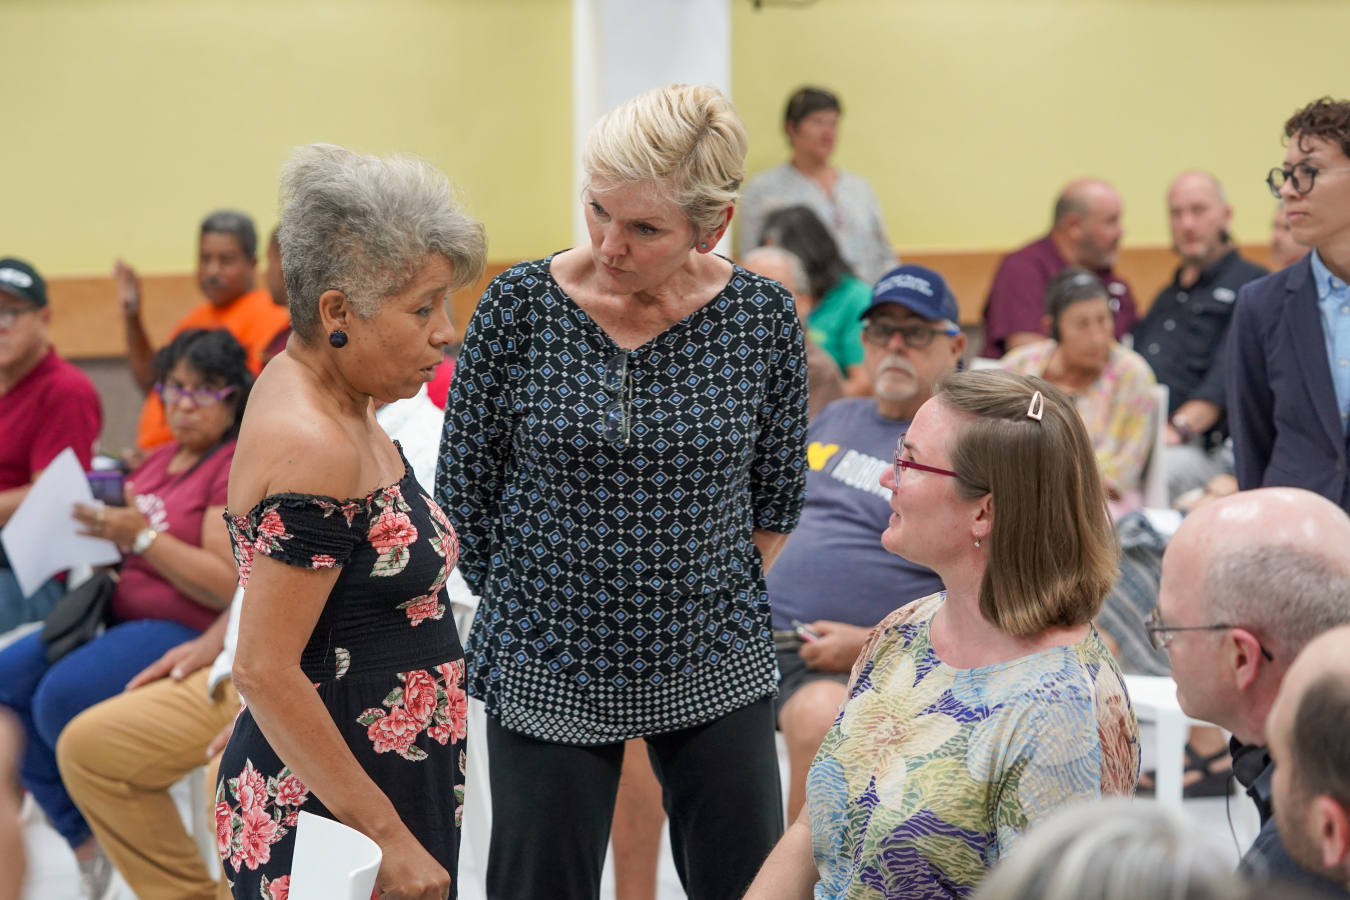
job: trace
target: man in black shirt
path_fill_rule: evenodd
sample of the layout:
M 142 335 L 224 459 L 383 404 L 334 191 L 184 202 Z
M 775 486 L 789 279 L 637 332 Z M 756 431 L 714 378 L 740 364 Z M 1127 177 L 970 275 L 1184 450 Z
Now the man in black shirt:
M 1225 388 L 1222 352 L 1238 288 L 1266 274 L 1265 268 L 1240 258 L 1227 231 L 1232 212 L 1216 179 L 1207 172 L 1193 171 L 1180 174 L 1169 189 L 1168 202 L 1174 250 L 1182 261 L 1171 283 L 1160 292 L 1144 319 L 1133 328 L 1134 347 L 1152 367 L 1159 382 L 1170 389 L 1166 466 L 1171 497 L 1203 485 L 1225 468 L 1215 452 L 1225 437 L 1224 416 Z

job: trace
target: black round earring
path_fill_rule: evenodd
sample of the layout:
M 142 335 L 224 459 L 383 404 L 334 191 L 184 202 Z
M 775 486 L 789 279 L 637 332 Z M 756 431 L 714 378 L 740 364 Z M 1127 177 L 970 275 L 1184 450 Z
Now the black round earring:
M 348 337 L 344 331 L 340 330 L 335 330 L 329 334 L 328 340 L 331 346 L 339 349 L 345 346 L 348 341 Z

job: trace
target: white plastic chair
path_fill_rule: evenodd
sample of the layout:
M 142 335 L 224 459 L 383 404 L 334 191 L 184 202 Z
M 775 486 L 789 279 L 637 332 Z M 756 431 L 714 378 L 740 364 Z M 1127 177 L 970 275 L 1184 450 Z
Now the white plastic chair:
M 383 854 L 377 844 L 367 836 L 336 821 L 301 811 L 299 815 L 288 896 L 293 900 L 370 900 Z
M 1166 429 L 1169 421 L 1168 412 L 1170 401 L 1170 390 L 1166 385 L 1156 384 L 1152 390 L 1155 408 L 1152 449 L 1141 479 L 1144 507 L 1156 509 L 1170 509 L 1171 504 L 1168 486 L 1168 475 L 1165 462 L 1166 444 Z
M 1135 715 L 1139 721 L 1155 723 L 1156 760 L 1155 795 L 1158 804 L 1180 810 L 1183 799 L 1183 774 L 1185 766 L 1185 748 L 1191 725 L 1207 725 L 1211 724 L 1187 716 L 1178 704 L 1176 693 L 1176 684 L 1170 676 L 1123 675 L 1124 681 Z

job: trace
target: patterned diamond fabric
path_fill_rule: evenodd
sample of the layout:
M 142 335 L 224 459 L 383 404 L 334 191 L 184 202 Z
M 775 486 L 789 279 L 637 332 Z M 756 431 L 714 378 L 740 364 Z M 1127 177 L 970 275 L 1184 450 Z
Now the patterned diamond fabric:
M 804 498 L 807 385 L 803 337 L 791 299 L 781 286 L 737 267 L 725 289 L 705 306 L 628 355 L 625 396 L 632 436 L 623 448 L 605 440 L 602 413 L 617 398 L 604 389 L 605 364 L 622 351 L 560 288 L 549 273 L 549 258 L 519 265 L 498 277 L 485 292 L 466 334 L 447 408 L 436 495 L 461 538 L 461 568 L 481 600 L 469 646 L 470 689 L 507 728 L 536 738 L 577 745 L 609 743 L 703 723 L 777 691 L 768 602 L 753 530 L 788 532 L 795 528 Z

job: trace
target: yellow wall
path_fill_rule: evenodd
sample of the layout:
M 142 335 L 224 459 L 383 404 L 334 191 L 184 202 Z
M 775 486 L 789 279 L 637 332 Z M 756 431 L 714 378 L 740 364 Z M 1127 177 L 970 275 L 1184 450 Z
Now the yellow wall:
M 149 271 L 184 272 L 194 265 L 194 227 L 210 209 L 231 205 L 253 213 L 264 233 L 274 223 L 276 173 L 291 146 L 322 139 L 370 152 L 412 151 L 432 159 L 463 187 L 470 210 L 487 222 L 494 260 L 533 257 L 567 245 L 571 240 L 570 3 L 552 0 L 0 0 L 0 90 L 6 120 L 0 142 L 0 252 L 25 255 L 50 275 L 103 274 L 119 254 Z M 1273 204 L 1260 179 L 1281 158 L 1280 124 L 1293 109 L 1319 94 L 1350 95 L 1350 4 L 1339 0 L 822 0 L 803 11 L 733 0 L 733 94 L 750 130 L 752 173 L 785 157 L 778 121 L 788 93 L 803 82 L 819 82 L 840 91 L 847 109 L 839 162 L 871 179 L 881 198 L 892 238 L 902 248 L 1006 248 L 1044 231 L 1053 194 L 1067 177 L 1092 173 L 1115 181 L 1126 197 L 1127 244 L 1159 244 L 1167 241 L 1162 195 L 1170 175 L 1187 166 L 1208 166 L 1226 182 L 1237 211 L 1235 230 L 1242 240 L 1264 240 Z
M 195 266 L 195 228 L 206 211 L 227 205 L 253 214 L 264 237 L 276 220 L 276 173 L 291 147 L 320 139 L 367 152 L 411 151 L 434 161 L 462 187 L 470 210 L 487 223 L 493 258 L 523 258 L 570 242 L 570 8 L 566 0 L 274 0 L 0 0 L 0 87 L 5 120 L 0 138 L 0 254 L 21 254 L 49 274 L 105 273 L 119 254 L 148 271 L 185 271 Z
M 1350 96 L 1350 3 L 1333 0 L 821 0 L 807 9 L 753 8 L 749 0 L 734 0 L 733 94 L 751 137 L 751 173 L 785 159 L 780 115 L 792 90 L 813 81 L 838 91 L 846 108 L 838 162 L 870 179 L 882 201 L 892 241 L 900 247 L 957 248 L 1011 246 L 1046 230 L 1054 193 L 1072 175 L 1098 175 L 1114 182 L 1124 194 L 1127 245 L 1168 243 L 1163 196 L 1170 178 L 1185 167 L 1208 167 L 1226 184 L 1235 212 L 1234 231 L 1241 240 L 1265 240 L 1275 204 L 1263 182 L 1266 171 L 1282 160 L 1281 123 L 1297 108 L 1320 95 Z

